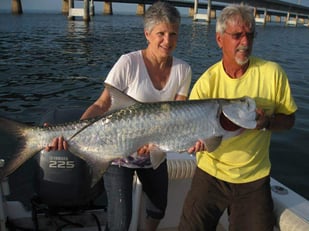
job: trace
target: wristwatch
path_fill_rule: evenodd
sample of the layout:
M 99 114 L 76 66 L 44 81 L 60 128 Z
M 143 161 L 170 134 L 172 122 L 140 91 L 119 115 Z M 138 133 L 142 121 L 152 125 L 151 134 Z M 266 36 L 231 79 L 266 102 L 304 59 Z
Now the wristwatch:
M 260 129 L 263 131 L 269 130 L 271 125 L 271 121 L 273 117 L 274 116 L 269 116 L 271 117 L 266 117 L 268 118 L 266 123 L 265 124 L 264 128 Z

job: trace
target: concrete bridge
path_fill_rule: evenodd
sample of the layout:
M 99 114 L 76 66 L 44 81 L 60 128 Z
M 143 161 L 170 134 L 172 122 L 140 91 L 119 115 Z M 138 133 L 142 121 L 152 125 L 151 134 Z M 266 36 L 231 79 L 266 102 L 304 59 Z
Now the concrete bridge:
M 308 24 L 309 16 L 309 7 L 304 5 L 275 0 L 245 0 L 247 1 L 239 0 L 218 0 L 214 1 L 208 0 L 166 0 L 169 2 L 178 7 L 187 7 L 189 16 L 193 17 L 193 20 L 204 20 L 209 22 L 216 17 L 216 12 L 222 10 L 227 4 L 244 2 L 253 7 L 253 12 L 256 17 L 256 22 L 264 24 L 267 22 L 274 20 L 279 22 L 283 19 L 287 25 L 292 25 L 296 26 L 299 23 Z M 118 3 L 128 3 L 137 4 L 136 15 L 143 15 L 145 11 L 145 5 L 151 5 L 155 0 L 75 0 L 76 1 L 84 1 L 84 8 L 74 8 L 74 0 L 66 0 L 62 0 L 62 11 L 64 14 L 68 14 L 68 19 L 73 20 L 79 16 L 83 18 L 84 21 L 90 21 L 90 16 L 94 16 L 94 1 L 100 2 L 104 2 L 103 9 L 103 14 L 113 14 L 112 5 L 113 2 Z M 22 14 L 22 0 L 12 0 L 12 13 L 17 14 Z M 207 13 L 201 14 L 199 10 L 207 9 Z

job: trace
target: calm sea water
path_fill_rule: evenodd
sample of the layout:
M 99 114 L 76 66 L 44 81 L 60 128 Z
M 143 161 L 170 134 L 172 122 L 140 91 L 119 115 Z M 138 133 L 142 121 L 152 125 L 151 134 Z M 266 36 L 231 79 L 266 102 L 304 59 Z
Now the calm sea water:
M 0 14 L 0 115 L 8 117 L 26 123 L 39 123 L 46 111 L 58 106 L 89 105 L 101 94 L 104 79 L 112 66 L 121 54 L 146 47 L 146 43 L 143 34 L 142 18 L 134 15 L 116 15 L 110 16 L 96 15 L 88 25 L 81 20 L 69 21 L 62 14 L 24 14 L 16 17 L 10 14 Z M 257 26 L 258 33 L 254 47 L 254 54 L 261 57 L 278 62 L 287 72 L 295 99 L 299 108 L 295 127 L 291 131 L 274 134 L 271 148 L 272 176 L 308 199 L 309 195 L 309 143 L 307 139 L 308 135 L 309 94 L 309 60 L 308 56 L 309 46 L 309 29 L 301 25 L 297 27 L 286 27 L 282 24 L 270 24 L 264 26 Z M 174 54 L 191 64 L 193 71 L 193 84 L 200 75 L 211 65 L 220 59 L 221 53 L 215 42 L 215 21 L 208 25 L 202 22 L 192 22 L 191 18 L 183 17 L 178 46 Z M 14 173 L 11 179 L 12 189 L 12 197 L 24 196 L 31 193 L 32 161 L 31 160 Z M 7 156 L 14 145 L 7 145 L 8 140 L 2 136 L 0 143 L 1 147 L 0 156 Z

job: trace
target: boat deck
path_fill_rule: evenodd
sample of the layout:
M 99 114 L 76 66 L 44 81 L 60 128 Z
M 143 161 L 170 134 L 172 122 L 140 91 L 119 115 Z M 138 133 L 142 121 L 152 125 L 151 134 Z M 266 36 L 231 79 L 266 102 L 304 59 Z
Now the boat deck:
M 16 227 L 22 227 L 22 230 L 41 230 L 48 231 L 61 230 L 65 231 L 100 230 L 105 230 L 106 218 L 106 209 L 103 207 L 81 211 L 77 211 L 73 214 L 68 214 L 52 215 L 43 210 L 37 210 L 37 216 L 33 216 L 35 213 L 29 209 L 25 209 L 22 203 L 18 201 L 7 201 L 6 198 L 7 193 L 5 181 L 0 183 L 0 223 L 1 225 L 0 230 L 7 230 L 6 227 L 10 230 L 21 230 Z M 293 230 L 302 231 L 309 231 L 309 201 L 291 190 L 284 185 L 272 178 L 271 180 L 272 194 L 275 206 L 274 212 L 277 219 L 277 223 L 274 231 L 289 231 Z M 176 231 L 183 205 L 183 202 L 191 183 L 191 179 L 194 172 L 194 164 L 191 157 L 186 160 L 176 160 L 168 164 L 169 172 L 169 177 L 168 206 L 164 219 L 160 222 L 159 231 Z M 144 226 L 145 212 L 144 198 L 141 184 L 136 176 L 133 187 L 133 211 L 130 231 L 143 230 Z M 224 213 L 218 226 L 217 231 L 224 231 L 228 230 L 228 223 L 227 214 Z M 5 218 L 9 218 L 7 224 L 5 225 Z M 169 156 L 169 162 L 173 157 Z M 185 171 L 180 171 L 180 169 L 185 169 Z
M 12 220 L 8 220 L 8 228 L 14 230 L 20 228 L 24 230 L 36 230 L 53 231 L 57 230 L 68 231 L 81 231 L 85 230 L 90 231 L 105 230 L 106 218 L 106 212 L 102 208 L 97 210 L 90 210 L 81 212 L 73 214 L 67 214 L 49 215 L 45 213 L 41 213 L 37 215 L 37 226 L 29 213 L 27 217 L 23 214 L 21 218 L 19 218 Z M 166 227 L 164 228 L 159 228 L 158 231 L 178 231 L 177 227 Z M 217 230 L 218 231 L 224 231 L 228 230 L 222 225 L 224 224 L 219 224 Z M 16 204 L 12 207 L 19 206 L 21 205 Z
M 7 221 L 7 228 L 10 230 L 36 230 L 53 231 L 57 230 L 68 231 L 83 231 L 85 230 L 90 231 L 105 230 L 106 218 L 106 209 L 103 208 L 99 209 L 92 209 L 80 211 L 70 212 L 63 212 L 55 213 L 51 214 L 48 210 L 37 212 L 36 217 L 34 212 L 25 209 L 21 202 L 15 201 L 6 201 L 9 209 L 8 213 L 14 213 L 14 216 L 8 216 L 9 218 Z M 159 227 L 158 231 L 177 231 L 177 223 L 172 227 Z M 226 231 L 226 225 L 224 221 L 220 221 L 222 222 L 218 225 L 217 231 Z M 131 227 L 129 231 L 138 230 L 144 230 L 137 227 L 138 228 Z M 10 219 L 10 217 L 14 217 L 14 220 Z M 16 211 L 20 211 L 17 214 Z

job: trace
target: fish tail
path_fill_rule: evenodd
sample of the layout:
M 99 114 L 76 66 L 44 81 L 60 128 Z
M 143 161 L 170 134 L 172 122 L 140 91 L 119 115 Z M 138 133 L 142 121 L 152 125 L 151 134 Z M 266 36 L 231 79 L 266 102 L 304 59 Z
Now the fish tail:
M 29 132 L 32 128 L 31 126 L 1 117 L 0 118 L 0 130 L 4 131 L 5 135 L 11 136 L 14 138 L 14 142 L 16 142 L 14 153 L 9 159 L 7 163 L 0 169 L 0 180 L 12 173 L 36 153 L 41 150 L 39 147 L 35 148 L 31 141 L 32 137 L 31 137 L 33 133 Z M 0 160 L 4 157 L 0 152 Z

